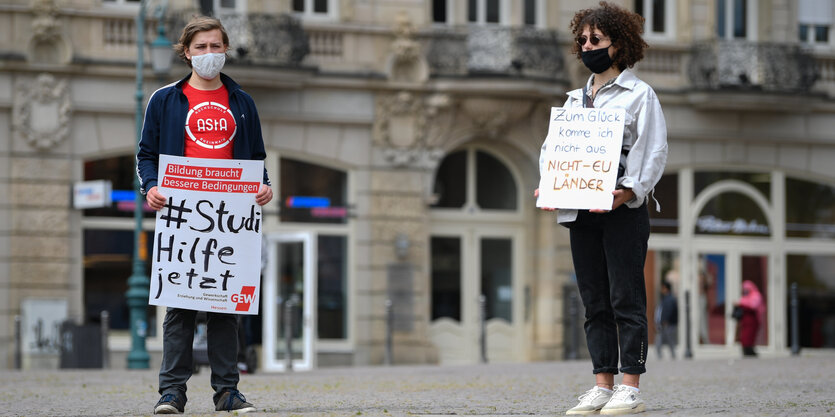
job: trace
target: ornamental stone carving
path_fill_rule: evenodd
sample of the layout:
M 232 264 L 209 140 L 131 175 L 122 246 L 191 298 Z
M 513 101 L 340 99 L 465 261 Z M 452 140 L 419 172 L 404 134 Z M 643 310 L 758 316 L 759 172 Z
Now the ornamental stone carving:
M 32 22 L 33 39 L 37 41 L 50 41 L 59 36 L 59 24 L 57 20 L 58 9 L 53 0 L 37 0 L 33 6 L 33 12 L 35 16 Z
M 756 42 L 741 40 L 721 40 L 696 44 L 693 48 L 691 60 L 694 64 L 689 67 L 690 82 L 698 89 L 711 90 L 723 90 L 728 89 L 786 93 L 808 93 L 820 75 L 813 56 L 798 45 Z
M 476 25 L 465 27 L 448 27 L 432 28 L 423 34 L 427 47 L 427 60 L 432 76 L 460 76 L 469 74 L 494 75 L 501 75 L 513 77 L 561 80 L 566 78 L 566 70 L 562 55 L 564 47 L 559 41 L 555 31 L 530 28 L 515 28 Z
M 44 73 L 38 76 L 32 84 L 19 83 L 16 88 L 13 111 L 13 128 L 31 146 L 40 150 L 49 150 L 67 138 L 70 127 L 71 104 L 66 81 L 65 80 L 57 81 L 52 75 Z
M 400 12 L 396 18 L 396 24 L 394 30 L 396 37 L 391 46 L 391 51 L 387 65 L 387 71 L 392 81 L 419 82 L 427 81 L 429 72 L 427 63 L 421 51 L 421 44 L 415 40 L 413 25 L 407 14 Z
M 462 111 L 471 119 L 475 133 L 491 138 L 497 138 L 509 127 L 529 114 L 533 105 L 532 101 L 520 100 L 509 100 L 489 98 L 473 97 L 463 100 L 461 105 Z
M 431 163 L 443 153 L 439 150 L 429 149 L 426 142 L 427 130 L 427 124 L 436 112 L 433 106 L 427 104 L 423 98 L 407 91 L 402 91 L 397 93 L 379 96 L 376 101 L 376 111 L 373 129 L 373 137 L 375 146 L 381 148 L 386 161 L 395 166 L 418 165 L 423 166 Z
M 58 20 L 59 10 L 54 0 L 36 0 L 33 5 L 32 10 L 34 16 L 31 24 L 32 36 L 29 49 L 29 56 L 32 61 L 43 63 L 66 63 L 70 61 L 71 57 L 71 51 L 70 44 L 61 33 L 60 28 L 60 24 Z

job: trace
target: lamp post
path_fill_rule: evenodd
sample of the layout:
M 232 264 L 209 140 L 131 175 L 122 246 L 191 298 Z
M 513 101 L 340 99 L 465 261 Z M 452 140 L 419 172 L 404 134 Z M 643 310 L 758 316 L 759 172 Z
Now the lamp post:
M 127 356 L 127 369 L 149 369 L 149 355 L 146 348 L 145 340 L 147 333 L 147 310 L 150 279 L 145 275 L 146 263 L 146 241 L 142 227 L 144 198 L 141 194 L 138 176 L 134 181 L 135 203 L 134 212 L 135 230 L 132 274 L 127 281 L 128 289 L 126 296 L 130 314 L 131 350 Z M 135 115 L 137 150 L 141 135 L 143 120 L 143 79 L 145 36 L 144 32 L 146 0 L 141 0 L 136 22 L 137 34 L 136 38 L 137 46 L 136 87 L 135 97 L 136 103 L 136 111 Z M 171 65 L 171 43 L 164 37 L 163 8 L 159 13 L 158 36 L 151 46 L 151 55 L 154 72 L 159 76 L 168 72 Z M 164 54 L 166 49 L 168 53 Z

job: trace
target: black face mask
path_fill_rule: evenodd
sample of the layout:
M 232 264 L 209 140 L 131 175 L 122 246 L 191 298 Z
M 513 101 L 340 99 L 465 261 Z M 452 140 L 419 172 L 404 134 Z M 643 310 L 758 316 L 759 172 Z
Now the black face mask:
M 609 47 L 582 52 L 581 57 L 584 64 L 594 73 L 599 74 L 607 70 L 613 65 L 613 61 L 608 53 Z

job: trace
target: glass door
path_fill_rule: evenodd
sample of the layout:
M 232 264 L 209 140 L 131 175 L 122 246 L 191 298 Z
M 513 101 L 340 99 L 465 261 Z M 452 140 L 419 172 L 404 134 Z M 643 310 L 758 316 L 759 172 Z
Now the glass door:
M 695 271 L 697 295 L 693 308 L 695 321 L 694 326 L 696 344 L 703 353 L 718 350 L 734 354 L 744 340 L 748 341 L 753 338 L 755 346 L 769 346 L 769 323 L 767 309 L 770 269 L 770 255 L 728 247 L 726 250 L 704 250 L 698 251 Z M 737 304 L 741 304 L 751 307 L 751 318 L 744 320 L 738 320 L 731 315 Z M 747 289 L 754 288 L 752 292 Z
M 698 326 L 698 344 L 705 345 L 725 345 L 727 338 L 726 332 L 728 315 L 730 311 L 727 305 L 726 288 L 727 275 L 726 270 L 726 255 L 722 253 L 699 253 L 698 258 L 698 293 L 696 305 Z
M 475 305 L 477 295 L 473 289 L 474 283 L 469 277 L 472 265 L 469 233 L 463 228 L 437 229 L 430 237 L 430 269 L 431 273 L 429 338 L 438 349 L 439 361 L 444 364 L 478 363 L 478 334 L 473 322 L 473 313 L 477 312 Z
M 309 370 L 315 366 L 314 347 L 315 334 L 316 288 L 315 240 L 311 233 L 276 234 L 268 238 L 268 273 L 263 284 L 264 315 L 263 330 L 264 338 L 263 355 L 264 369 L 268 371 Z
M 519 292 L 521 285 L 514 285 L 514 276 L 519 276 L 517 269 L 520 262 L 518 258 L 520 250 L 516 246 L 520 240 L 509 234 L 477 232 L 478 269 L 477 294 L 483 297 L 483 306 L 479 305 L 480 312 L 476 319 L 479 324 L 484 314 L 486 330 L 486 354 L 488 362 L 511 362 L 520 360 L 519 352 L 525 351 L 520 343 L 524 338 L 521 332 L 522 294 Z
M 742 256 L 741 263 L 741 277 L 743 281 L 740 291 L 740 299 L 747 298 L 749 302 L 756 303 L 758 298 L 760 301 L 759 307 L 755 307 L 754 311 L 757 325 L 754 331 L 754 344 L 758 346 L 765 346 L 769 345 L 769 323 L 767 311 L 768 290 L 769 286 L 769 258 L 765 255 L 746 254 Z M 744 281 L 749 281 L 753 284 L 752 291 L 760 294 L 748 294 L 747 286 Z
M 520 276 L 520 240 L 513 231 L 484 231 L 480 228 L 450 227 L 437 228 L 430 238 L 431 286 L 430 337 L 438 349 L 441 362 L 446 364 L 455 363 L 477 363 L 481 358 L 482 319 L 484 321 L 486 356 L 488 362 L 504 362 L 521 360 L 523 349 L 521 287 L 514 278 Z

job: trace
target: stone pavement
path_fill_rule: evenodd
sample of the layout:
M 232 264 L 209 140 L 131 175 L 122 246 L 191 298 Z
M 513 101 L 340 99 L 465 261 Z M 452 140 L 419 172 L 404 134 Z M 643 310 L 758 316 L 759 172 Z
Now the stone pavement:
M 243 374 L 239 388 L 260 411 L 254 415 L 308 416 L 498 415 L 561 415 L 576 403 L 576 397 L 593 385 L 589 361 L 453 366 L 414 366 L 331 368 L 287 374 Z M 835 352 L 826 352 L 792 357 L 748 359 L 706 359 L 670 361 L 651 361 L 641 383 L 648 416 L 671 415 L 723 415 L 740 416 L 763 415 L 819 416 L 835 414 Z M 0 378 L 4 388 L 0 400 L 0 415 L 52 416 L 98 415 L 105 416 L 150 415 L 157 398 L 157 370 L 110 370 L 102 371 L 65 370 L 61 371 L 2 371 Z M 212 403 L 208 368 L 190 379 L 186 415 L 230 415 L 215 412 Z

